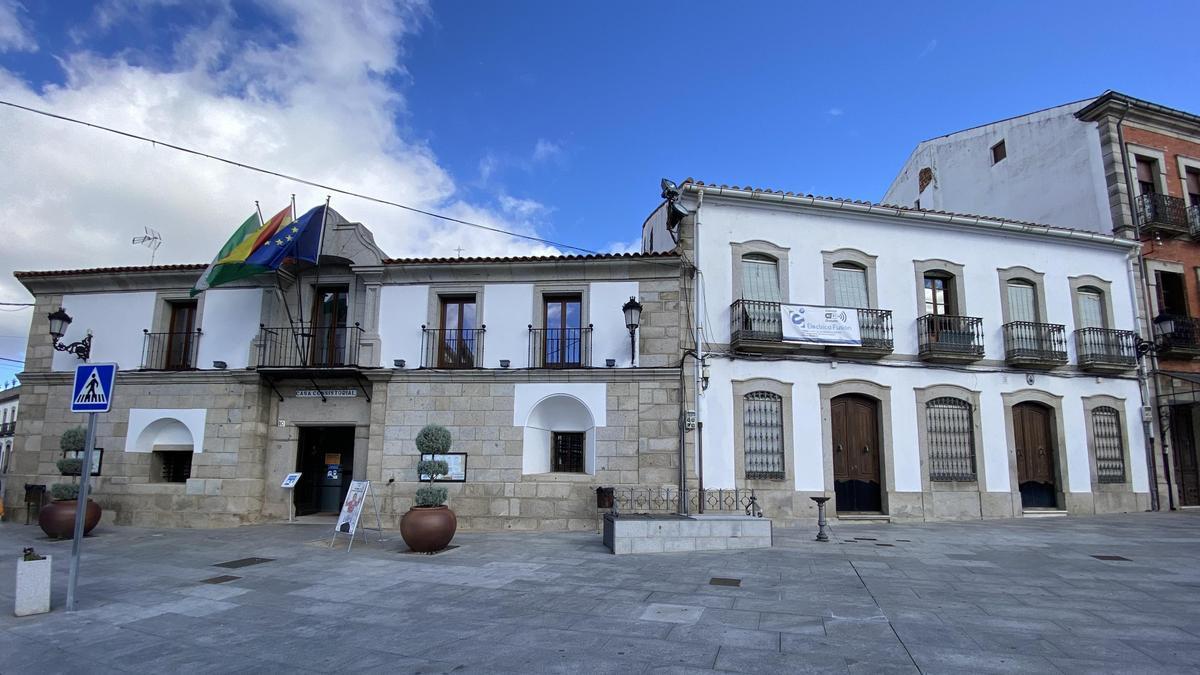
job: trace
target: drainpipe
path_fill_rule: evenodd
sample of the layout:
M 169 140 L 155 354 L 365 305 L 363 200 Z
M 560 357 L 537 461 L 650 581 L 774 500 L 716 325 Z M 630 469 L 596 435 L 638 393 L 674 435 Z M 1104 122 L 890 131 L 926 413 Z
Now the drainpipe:
M 1153 399 L 1152 416 L 1158 421 L 1159 439 L 1162 454 L 1164 478 L 1167 484 L 1168 509 L 1175 510 L 1174 497 L 1171 487 L 1170 465 L 1168 459 L 1169 422 L 1164 424 L 1158 408 L 1158 359 L 1155 349 L 1148 352 L 1149 372 L 1139 363 L 1139 378 L 1148 392 L 1143 394 L 1143 410 L 1147 398 Z M 1123 133 L 1123 122 L 1131 106 L 1127 100 L 1116 125 L 1120 156 L 1131 225 L 1136 239 L 1140 241 L 1135 214 L 1135 202 L 1132 190 L 1132 180 Z M 1152 510 L 1161 510 L 1161 497 L 1159 489 L 1156 458 L 1153 449 L 1152 422 L 1143 421 L 1147 442 L 1147 452 L 1151 474 L 1151 492 Z M 1153 314 L 1150 301 L 1151 293 L 1143 250 L 1140 245 L 1136 250 L 1138 266 L 1141 277 L 1148 339 L 1153 340 Z

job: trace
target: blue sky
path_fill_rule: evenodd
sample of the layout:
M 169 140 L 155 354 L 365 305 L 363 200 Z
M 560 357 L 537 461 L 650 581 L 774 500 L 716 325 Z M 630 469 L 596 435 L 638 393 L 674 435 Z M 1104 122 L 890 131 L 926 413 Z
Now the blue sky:
M 207 4 L 166 0 L 113 0 L 95 3 L 0 0 L 0 97 L 174 140 L 420 206 L 593 249 L 622 248 L 636 239 L 639 225 L 657 201 L 659 177 L 683 177 L 877 200 L 916 143 L 928 137 L 1102 93 L 1107 88 L 1200 113 L 1198 3 L 1038 2 L 970 3 L 467 2 L 399 3 L 236 2 Z M 0 157 L 28 180 L 0 184 L 0 218 L 20 224 L 0 272 L 0 301 L 27 299 L 10 270 L 145 263 L 149 255 L 127 245 L 145 224 L 165 231 L 159 262 L 204 262 L 256 199 L 281 206 L 296 188 L 54 123 L 0 110 Z M 392 255 L 516 253 L 549 252 L 525 243 L 488 237 L 337 197 L 333 207 L 369 226 Z M 68 248 L 34 234 L 57 228 L 86 245 Z M 21 320 L 2 313 L 0 335 L 21 335 Z M 19 357 L 20 339 L 0 337 L 0 356 Z M 302 206 L 325 195 L 299 189 Z

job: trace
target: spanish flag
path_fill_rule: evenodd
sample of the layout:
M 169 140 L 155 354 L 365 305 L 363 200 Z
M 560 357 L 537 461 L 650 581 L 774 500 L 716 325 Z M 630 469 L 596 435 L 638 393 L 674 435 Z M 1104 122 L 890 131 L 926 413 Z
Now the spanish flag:
M 259 215 L 255 213 L 244 221 L 222 247 L 190 292 L 193 297 L 210 288 L 268 271 L 273 268 L 246 263 L 246 258 L 264 242 L 270 240 L 277 230 L 290 220 L 291 209 L 289 205 L 264 224 L 261 223 Z

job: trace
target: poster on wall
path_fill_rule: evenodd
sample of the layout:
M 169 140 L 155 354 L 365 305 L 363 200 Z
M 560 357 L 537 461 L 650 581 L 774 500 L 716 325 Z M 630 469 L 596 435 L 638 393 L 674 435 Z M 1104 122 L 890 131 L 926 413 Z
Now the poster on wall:
M 369 488 L 369 481 L 356 481 L 351 482 L 335 528 L 335 532 L 354 534 L 358 525 Z
M 782 328 L 782 340 L 790 342 L 799 342 L 817 345 L 839 345 L 862 346 L 858 310 L 851 308 L 828 307 L 782 304 L 780 308 Z
M 100 476 L 102 467 L 103 456 L 104 448 L 95 447 L 92 457 L 92 464 L 90 476 Z M 69 458 L 82 460 L 84 457 L 84 451 L 80 450 L 78 451 L 67 451 L 64 457 Z
M 442 460 L 447 463 L 449 471 L 447 475 L 437 478 L 434 482 L 465 482 L 466 473 L 467 453 L 455 453 L 433 454 L 422 453 L 421 460 Z M 420 474 L 419 480 L 424 481 L 428 481 L 430 477 L 424 474 Z

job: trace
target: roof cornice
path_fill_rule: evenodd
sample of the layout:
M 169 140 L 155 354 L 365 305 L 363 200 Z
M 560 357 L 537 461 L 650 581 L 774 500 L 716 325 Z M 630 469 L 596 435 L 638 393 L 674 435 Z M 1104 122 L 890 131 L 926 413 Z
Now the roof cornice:
M 1109 90 L 1087 106 L 1077 112 L 1076 117 L 1083 121 L 1096 121 L 1107 116 L 1121 117 L 1123 114 L 1127 121 L 1138 121 L 1163 127 L 1177 132 L 1200 137 L 1200 115 L 1190 113 L 1133 97 L 1115 91 Z

